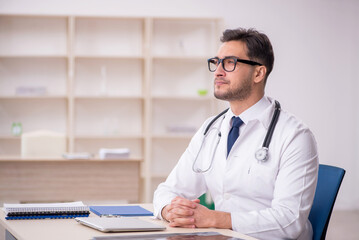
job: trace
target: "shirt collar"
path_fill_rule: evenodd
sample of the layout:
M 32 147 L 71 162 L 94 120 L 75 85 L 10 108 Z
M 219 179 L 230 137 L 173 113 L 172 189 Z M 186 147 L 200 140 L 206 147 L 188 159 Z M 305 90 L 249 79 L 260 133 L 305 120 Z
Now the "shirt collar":
M 258 120 L 257 121 L 261 122 L 263 126 L 267 129 L 268 129 L 274 109 L 274 100 L 268 97 L 264 96 L 259 101 L 239 115 L 239 116 L 246 126 L 249 122 Z M 226 116 L 228 119 L 232 119 L 233 115 L 234 116 L 238 117 L 232 112 L 230 108 L 229 109 Z

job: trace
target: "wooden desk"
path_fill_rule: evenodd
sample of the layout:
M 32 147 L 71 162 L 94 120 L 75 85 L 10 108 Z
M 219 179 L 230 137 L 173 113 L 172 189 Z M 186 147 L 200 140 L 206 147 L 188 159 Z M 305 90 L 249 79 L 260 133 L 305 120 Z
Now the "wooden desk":
M 0 204 L 7 202 L 49 202 L 76 201 L 80 200 L 84 201 L 95 202 L 107 201 L 118 202 L 125 200 L 130 203 L 139 202 L 140 198 L 140 167 L 141 159 L 111 160 L 90 159 L 86 160 L 48 159 L 29 158 L 25 159 L 17 157 L 0 157 Z
M 195 229 L 177 228 L 168 227 L 166 222 L 148 217 L 140 217 L 143 219 L 161 224 L 167 226 L 166 231 L 150 232 L 115 233 L 103 233 L 78 223 L 73 219 L 62 219 L 28 220 L 5 220 L 5 213 L 1 208 L 0 213 L 0 222 L 9 233 L 7 237 L 8 239 L 27 240 L 46 240 L 50 239 L 55 240 L 72 240 L 70 239 L 79 240 L 89 240 L 96 236 L 105 236 L 128 235 L 150 234 L 159 233 L 178 233 L 201 232 L 207 232 L 211 231 L 218 232 L 224 235 L 246 239 L 255 239 L 248 236 L 226 229 L 204 229 L 199 228 Z M 141 204 L 141 206 L 153 212 L 152 204 Z M 97 217 L 95 214 L 91 213 L 89 217 Z

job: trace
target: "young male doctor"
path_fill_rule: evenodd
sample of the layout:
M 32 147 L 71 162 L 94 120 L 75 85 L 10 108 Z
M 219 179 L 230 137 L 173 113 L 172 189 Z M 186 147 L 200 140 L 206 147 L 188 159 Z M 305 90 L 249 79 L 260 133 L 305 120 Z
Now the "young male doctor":
M 194 137 L 165 182 L 160 184 L 154 194 L 154 206 L 155 216 L 169 221 L 171 227 L 210 227 L 231 229 L 261 239 L 312 239 L 312 228 L 308 218 L 315 192 L 318 168 L 318 156 L 316 143 L 312 132 L 296 117 L 282 109 L 272 98 L 265 96 L 265 87 L 268 76 L 273 68 L 274 56 L 271 44 L 267 36 L 253 29 L 239 28 L 225 31 L 221 39 L 222 43 L 216 56 L 208 60 L 209 71 L 214 72 L 214 94 L 216 98 L 230 102 L 229 110 L 213 122 L 205 135 L 206 129 L 214 117 L 207 119 Z M 198 197 L 208 191 L 212 197 L 215 204 L 215 210 L 211 210 L 199 204 Z M 269 131 L 273 131 L 267 150 L 260 150 Z M 277 114 L 276 126 L 271 126 L 272 119 L 274 123 Z

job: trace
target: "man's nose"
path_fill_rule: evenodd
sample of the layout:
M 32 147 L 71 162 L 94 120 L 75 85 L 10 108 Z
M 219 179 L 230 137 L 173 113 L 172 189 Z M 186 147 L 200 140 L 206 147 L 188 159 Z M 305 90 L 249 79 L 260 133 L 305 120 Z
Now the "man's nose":
M 214 73 L 216 77 L 221 76 L 225 76 L 226 74 L 226 73 L 223 67 L 223 62 L 221 62 L 217 67 L 217 68 Z

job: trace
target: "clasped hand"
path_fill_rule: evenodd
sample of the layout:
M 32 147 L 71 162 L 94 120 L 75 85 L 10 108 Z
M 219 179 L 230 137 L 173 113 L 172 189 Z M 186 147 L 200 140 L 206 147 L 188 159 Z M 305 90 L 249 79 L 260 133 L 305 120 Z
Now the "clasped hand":
M 191 200 L 186 199 L 181 197 L 177 197 L 172 200 L 170 204 L 164 207 L 162 211 L 162 217 L 169 222 L 169 226 L 174 227 L 183 227 L 187 228 L 204 227 L 213 227 L 211 218 L 213 218 L 211 212 L 215 212 L 198 203 L 201 201 L 199 199 Z

